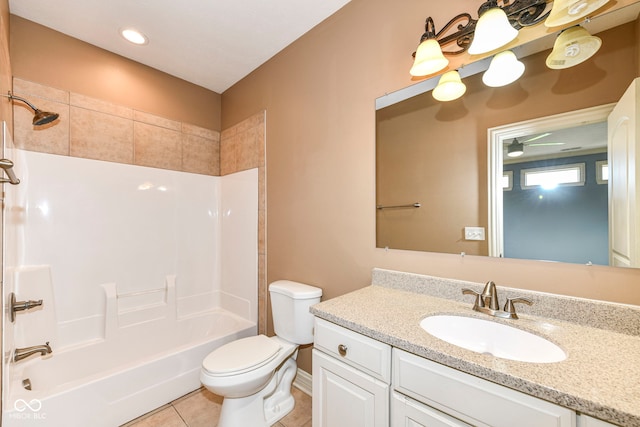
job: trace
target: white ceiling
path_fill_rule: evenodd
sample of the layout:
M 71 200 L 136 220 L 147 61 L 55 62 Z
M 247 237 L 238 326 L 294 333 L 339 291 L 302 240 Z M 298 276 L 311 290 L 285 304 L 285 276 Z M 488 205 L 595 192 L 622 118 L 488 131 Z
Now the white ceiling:
M 188 81 L 219 93 L 223 92 L 350 1 L 343 0 L 121 0 L 9 0 L 11 13 Z M 119 28 L 134 27 L 150 38 L 146 46 L 134 46 L 119 35 Z

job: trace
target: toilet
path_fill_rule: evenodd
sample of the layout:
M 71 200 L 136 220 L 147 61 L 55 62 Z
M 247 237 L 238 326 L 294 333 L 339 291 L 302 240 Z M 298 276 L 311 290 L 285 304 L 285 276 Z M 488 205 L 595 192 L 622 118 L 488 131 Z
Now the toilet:
M 261 335 L 240 339 L 224 345 L 210 353 L 203 361 L 200 378 L 203 385 L 210 391 L 224 398 L 217 427 L 267 427 L 273 425 L 293 409 L 295 402 L 291 392 L 291 386 L 297 372 L 297 365 L 296 361 L 298 346 L 313 343 L 313 317 L 309 311 L 309 307 L 321 301 L 322 289 L 297 282 L 280 280 L 270 284 L 269 289 L 271 300 L 275 336 L 271 337 Z

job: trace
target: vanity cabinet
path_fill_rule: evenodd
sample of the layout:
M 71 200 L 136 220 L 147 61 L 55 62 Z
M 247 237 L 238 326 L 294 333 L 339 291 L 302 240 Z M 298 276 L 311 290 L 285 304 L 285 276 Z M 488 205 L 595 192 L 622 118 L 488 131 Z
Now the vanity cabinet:
M 312 423 L 313 427 L 385 427 L 389 425 L 389 397 L 391 370 L 391 347 L 385 344 L 323 320 L 316 318 L 314 348 L 312 353 L 313 363 L 313 392 Z
M 313 356 L 313 427 L 514 427 L 613 427 L 614 425 L 582 414 L 578 415 L 572 410 L 465 373 L 388 345 L 316 317 Z

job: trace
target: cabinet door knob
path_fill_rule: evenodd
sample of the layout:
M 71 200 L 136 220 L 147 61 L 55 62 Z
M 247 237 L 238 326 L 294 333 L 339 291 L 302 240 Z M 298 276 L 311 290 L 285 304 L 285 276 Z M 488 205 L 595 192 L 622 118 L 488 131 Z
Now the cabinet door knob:
M 348 349 L 346 345 L 341 344 L 339 345 L 338 346 L 338 351 L 341 356 L 346 356 L 347 352 L 347 348 Z

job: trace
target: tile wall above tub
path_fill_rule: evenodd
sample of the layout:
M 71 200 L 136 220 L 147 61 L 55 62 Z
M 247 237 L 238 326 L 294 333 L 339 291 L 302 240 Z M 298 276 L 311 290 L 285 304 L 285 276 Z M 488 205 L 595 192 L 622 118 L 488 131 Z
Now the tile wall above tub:
M 69 156 L 218 176 L 220 175 L 220 132 L 168 119 L 82 95 L 65 91 L 20 79 L 14 78 L 13 93 L 27 99 L 41 110 L 57 112 L 61 116 L 56 122 L 36 128 L 31 123 L 33 115 L 31 110 L 19 101 L 14 102 L 14 139 L 17 147 L 27 150 Z

